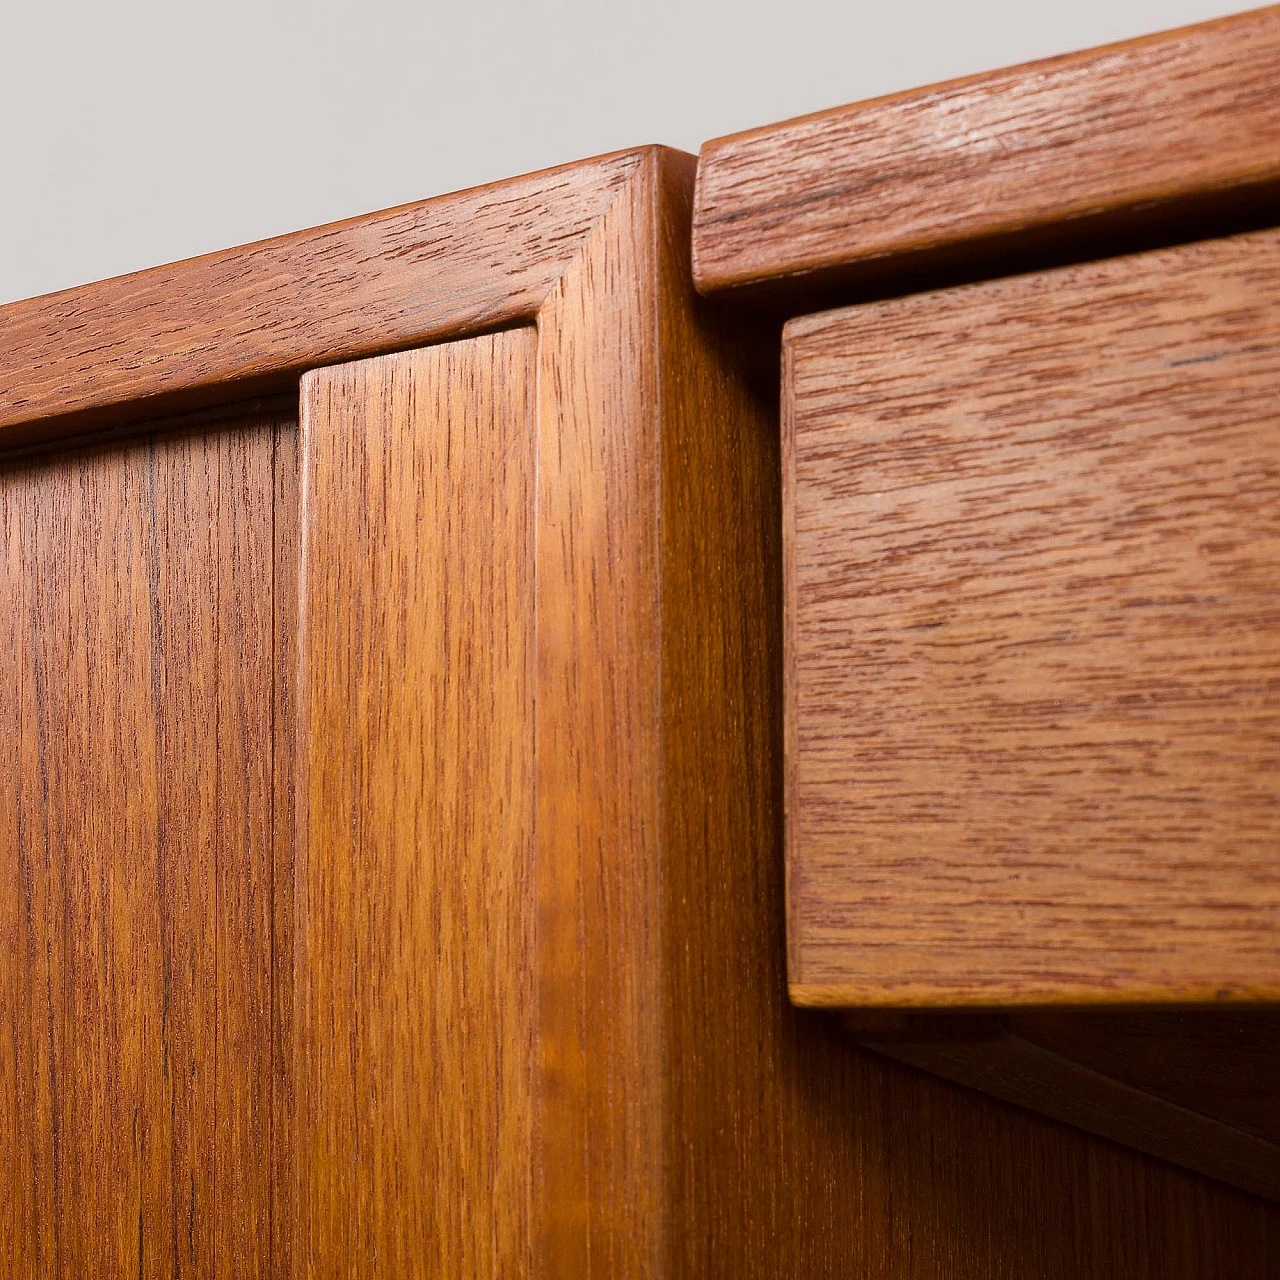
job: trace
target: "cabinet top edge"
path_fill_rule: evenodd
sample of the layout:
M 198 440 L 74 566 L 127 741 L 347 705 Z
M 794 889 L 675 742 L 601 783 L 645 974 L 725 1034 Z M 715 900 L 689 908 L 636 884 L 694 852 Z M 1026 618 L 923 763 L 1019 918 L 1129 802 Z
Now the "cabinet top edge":
M 953 267 L 957 258 L 995 259 L 1011 250 L 1051 253 L 1066 239 L 1081 256 L 1096 256 L 1091 247 L 1146 226 L 1177 239 L 1169 223 L 1201 220 L 1226 205 L 1270 202 L 1280 177 L 1280 5 L 840 107 L 709 141 L 699 152 L 692 255 L 699 292 L 801 296 L 831 288 L 889 281 L 916 271 Z
M 654 145 L 623 151 L 0 306 L 0 449 L 113 425 L 123 413 L 152 417 L 285 389 L 306 368 L 491 330 L 530 319 L 618 196 L 641 172 L 692 186 L 693 157 Z

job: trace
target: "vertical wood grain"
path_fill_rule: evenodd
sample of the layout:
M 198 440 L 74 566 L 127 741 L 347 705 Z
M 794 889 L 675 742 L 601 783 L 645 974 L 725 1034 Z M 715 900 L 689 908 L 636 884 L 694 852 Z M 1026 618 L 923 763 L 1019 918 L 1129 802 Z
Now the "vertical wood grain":
M 974 1014 L 853 1012 L 845 1019 L 850 1031 L 887 1056 L 1118 1142 L 1275 1202 L 1280 1202 L 1280 1147 L 1274 1140 L 1280 1108 L 1274 1085 L 1278 1020 L 1271 1011 L 1238 1012 L 1225 1019 L 1218 1010 L 1086 1013 Z
M 216 814 L 221 848 L 244 850 L 242 859 L 219 859 L 215 887 L 218 967 L 216 1134 L 213 1157 L 216 1220 L 238 1277 L 271 1276 L 271 1210 L 273 1206 L 272 1129 L 275 991 L 279 985 L 273 946 L 275 831 L 276 706 L 294 682 L 294 667 L 276 657 L 279 625 L 294 614 L 292 583 L 279 581 L 280 558 L 276 549 L 278 433 L 267 423 L 253 436 L 219 436 L 219 494 L 217 564 L 221 575 L 235 574 L 241 564 L 257 562 L 269 576 L 262 590 L 244 593 L 219 610 L 217 644 L 219 779 Z
M 538 1183 L 540 1275 L 622 1276 L 659 1274 L 663 1209 L 661 978 L 661 837 L 659 826 L 661 611 L 658 582 L 659 434 L 653 184 L 634 183 L 601 221 L 539 315 L 537 762 L 537 948 L 540 1090 Z
M 217 443 L 193 436 L 156 442 L 157 459 L 169 465 L 148 465 L 144 492 L 152 514 L 145 549 L 150 611 L 152 754 L 157 788 L 157 900 L 160 910 L 161 1001 L 159 1031 L 163 1054 L 160 1066 L 169 1105 L 166 1136 L 172 1152 L 168 1169 L 168 1239 L 159 1243 L 172 1274 L 212 1274 L 219 1045 L 218 996 L 229 980 L 218 955 L 220 865 L 217 827 L 223 782 L 219 676 L 221 459 Z M 68 522 L 73 538 L 94 527 L 91 513 L 77 510 Z M 228 852 L 250 862 L 253 853 L 244 845 Z M 92 1127 L 73 1120 L 67 1129 L 88 1135 Z M 109 839 L 109 829 L 101 829 L 92 836 L 94 844 Z M 185 543 L 185 555 L 175 556 L 170 549 Z M 262 548 L 262 566 L 269 564 L 269 548 Z M 256 963 L 269 965 L 269 956 L 261 954 Z M 185 712 L 165 714 L 166 705 Z
M 537 827 L 539 1041 L 538 1274 L 586 1276 L 862 1276 L 982 1280 L 993 1275 L 1202 1277 L 1268 1273 L 1279 1247 L 1272 1210 L 1241 1195 L 882 1059 L 848 1043 L 825 1015 L 791 1008 L 786 1000 L 782 832 L 781 619 L 777 407 L 769 333 L 748 335 L 693 299 L 687 281 L 687 169 L 659 152 L 637 180 L 650 185 L 614 207 L 540 314 Z
M 13 1100 L 12 1138 L 0 1153 L 5 1251 L 0 1274 L 18 1276 L 175 1275 L 268 1274 L 270 1169 L 255 1141 L 269 1138 L 271 939 L 251 923 L 252 908 L 271 899 L 271 849 L 259 832 L 269 804 L 275 676 L 269 654 L 273 621 L 273 461 L 275 442 L 292 425 L 261 414 L 208 432 L 184 431 L 96 451 L 0 464 L 6 613 L 0 662 L 4 733 L 12 764 L 0 785 L 3 857 L 15 888 L 3 909 L 4 1093 Z
M 664 1126 L 666 1219 L 663 1275 L 749 1277 L 866 1274 L 866 1244 L 880 1238 L 885 1214 L 864 1188 L 876 1171 L 865 1168 L 862 1126 L 824 1098 L 853 1096 L 858 1062 L 828 1024 L 791 1008 L 785 997 L 780 771 L 780 597 L 776 329 L 734 324 L 695 297 L 689 279 L 687 171 L 672 156 L 660 186 L 657 247 L 660 283 L 661 417 L 662 786 L 663 1030 L 668 1079 Z
M 534 993 L 532 969 L 532 770 L 534 334 L 520 330 L 314 372 L 303 381 L 303 576 L 301 593 L 296 972 L 299 1191 L 294 1266 L 296 1275 L 519 1275 L 530 1270 Z
M 294 1035 L 295 840 L 294 833 L 297 728 L 299 584 L 301 546 L 299 434 L 293 423 L 290 429 L 277 431 L 274 442 L 274 644 L 272 661 L 276 692 L 273 717 L 271 954 L 272 958 L 271 1024 L 271 1160 L 272 1164 L 271 1239 L 272 1275 L 278 1280 L 293 1277 L 294 1214 L 297 1189 L 295 1170 L 296 1070 Z
M 1232 1278 L 1280 1271 L 1280 1227 L 1272 1207 L 857 1049 L 823 1015 L 789 1007 L 784 984 L 777 404 L 773 332 L 749 334 L 691 296 L 687 265 L 691 161 L 646 151 L 542 307 L 536 334 L 524 329 L 314 372 L 305 377 L 302 470 L 289 424 L 246 421 L 241 435 L 185 435 L 0 469 L 3 546 L 0 732 L 22 767 L 0 779 L 0 870 L 18 890 L 0 899 L 0 1189 L 1 1275 L 771 1276 Z

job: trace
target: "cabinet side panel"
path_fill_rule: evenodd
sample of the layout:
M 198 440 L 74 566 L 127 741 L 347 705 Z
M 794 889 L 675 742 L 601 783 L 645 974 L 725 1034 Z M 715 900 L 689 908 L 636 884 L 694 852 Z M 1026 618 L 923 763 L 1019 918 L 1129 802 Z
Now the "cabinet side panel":
M 782 686 L 777 327 L 739 323 L 694 296 L 688 270 L 689 178 L 682 156 L 667 160 L 660 215 L 662 396 L 661 473 L 663 973 L 668 1100 L 664 1117 L 668 1224 L 663 1275 L 743 1279 L 781 1276 L 874 1275 L 889 1223 L 872 1142 L 879 1117 L 845 1110 L 868 1091 L 866 1065 L 829 1020 L 793 1008 L 786 999 L 782 839 Z
M 299 1182 L 295 1275 L 520 1275 L 529 1272 L 533 1025 L 531 850 L 533 842 L 531 662 L 534 334 L 518 330 L 309 373 L 303 383 L 303 468 L 295 991 Z
M 0 1273 L 14 1276 L 169 1275 L 266 1274 L 270 1205 L 268 1165 L 253 1141 L 269 1127 L 270 936 L 248 925 L 243 911 L 270 882 L 270 847 L 258 834 L 269 802 L 259 780 L 270 773 L 273 672 L 270 660 L 236 663 L 223 644 L 269 655 L 273 613 L 271 466 L 275 436 L 287 427 L 266 414 L 204 432 L 180 430 L 117 447 L 0 464 L 6 616 L 0 664 L 0 712 L 9 743 L 0 834 L 15 890 L 4 907 L 4 1094 L 13 1100 L 14 1135 L 0 1153 L 5 1251 Z

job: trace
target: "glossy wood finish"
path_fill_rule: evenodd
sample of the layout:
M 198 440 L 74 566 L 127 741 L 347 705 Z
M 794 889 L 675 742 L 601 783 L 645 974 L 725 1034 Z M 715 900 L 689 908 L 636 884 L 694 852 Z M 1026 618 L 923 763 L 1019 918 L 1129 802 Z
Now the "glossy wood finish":
M 273 828 L 274 766 L 291 745 L 277 740 L 276 635 L 294 629 L 290 568 L 275 564 L 276 547 L 287 542 L 291 510 L 276 501 L 276 469 L 295 432 L 290 419 L 260 414 L 203 431 L 182 430 L 107 449 L 0 464 L 0 689 L 6 766 L 0 788 L 0 1022 L 0 1232 L 5 1276 L 270 1274 L 272 1154 L 272 906 L 280 840 L 288 851 L 287 823 Z
M 370 1255 L 422 1259 L 483 1274 L 604 1275 L 825 1273 L 839 1266 L 861 1228 L 846 1212 L 858 1152 L 843 1126 L 831 1133 L 801 1083 L 798 1052 L 820 1079 L 850 1070 L 851 1051 L 834 1028 L 800 1028 L 782 996 L 782 921 L 778 854 L 776 524 L 739 519 L 752 502 L 769 502 L 777 448 L 772 398 L 756 398 L 743 374 L 750 352 L 702 316 L 686 277 L 690 161 L 655 151 L 591 237 L 528 330 L 308 375 L 305 384 L 304 712 L 300 752 L 309 821 L 300 826 L 297 971 L 300 1199 L 297 1274 L 323 1275 Z M 435 1010 L 425 1028 L 473 1027 L 450 1051 L 396 1029 L 402 1007 Z M 406 1169 L 435 1169 L 416 1208 L 403 1198 Z M 477 665 L 476 630 L 501 638 L 494 672 Z M 448 1118 L 408 1123 L 428 1097 L 446 1097 Z M 537 387 L 536 421 L 524 422 L 507 399 Z M 455 814 L 437 793 L 442 778 L 468 783 Z M 398 660 L 402 635 L 419 637 L 412 660 Z M 451 713 L 445 733 L 412 728 Z M 432 1080 L 398 1076 L 410 1059 Z M 446 525 L 433 535 L 422 528 L 433 511 Z M 511 1106 L 490 1113 L 485 1100 L 501 1094 Z
M 661 500 L 657 469 L 664 428 L 655 240 L 664 185 L 656 164 L 604 218 L 539 315 L 536 725 L 538 1052 L 542 1096 L 535 1189 L 539 1228 L 537 1262 L 541 1274 L 598 1276 L 662 1273 L 668 1193 L 665 1171 L 665 1033 L 661 1022 L 664 840 L 660 826 L 660 640 L 663 615 L 658 569 Z
M 785 995 L 781 821 L 780 642 L 776 387 L 754 385 L 758 339 L 726 328 L 693 299 L 686 275 L 688 170 L 683 159 L 656 152 L 598 228 L 537 316 L 533 601 L 500 592 L 476 594 L 494 632 L 532 639 L 533 896 L 508 917 L 517 941 L 532 909 L 532 1273 L 583 1276 L 987 1276 L 991 1274 L 1218 1276 L 1277 1258 L 1273 1212 L 1257 1202 L 881 1059 L 851 1045 L 831 1019 L 787 1006 Z M 335 643 L 303 642 L 324 663 L 379 649 L 346 644 L 342 626 L 404 616 L 430 634 L 430 594 L 414 586 L 425 534 L 416 520 L 386 521 L 382 551 L 366 555 L 336 482 L 326 547 L 353 575 L 319 574 L 307 594 Z M 314 459 L 354 449 L 342 471 L 366 484 L 371 515 L 417 504 L 427 482 L 380 484 L 400 452 L 443 448 L 424 418 L 460 369 L 490 415 L 511 372 L 488 387 L 473 343 L 409 357 L 393 415 L 421 414 L 394 454 L 381 452 L 376 420 L 358 415 Z M 316 983 L 307 1007 L 348 1010 L 347 1020 L 299 1027 L 303 1059 L 334 1064 L 318 1081 L 344 1098 L 347 1061 L 360 1073 L 374 1065 L 365 1048 L 393 1005 L 361 999 L 324 915 L 314 901 L 299 909 L 317 941 L 303 961 Z M 348 1212 L 336 1163 L 321 1169 L 330 1207 L 321 1263 L 395 1253 L 395 1168 L 360 1163 L 359 1202 L 384 1209 Z M 309 713 L 316 760 L 328 760 L 319 729 L 344 714 L 348 741 L 404 722 L 398 686 L 356 681 L 374 700 L 343 699 L 344 680 L 320 679 L 330 717 Z M 480 929 L 453 939 L 481 996 L 475 1019 L 499 1019 L 501 993 L 520 989 L 509 938 Z M 362 785 L 364 830 L 393 829 L 416 782 L 390 787 L 350 778 L 359 748 L 314 774 L 339 797 Z M 416 1003 L 451 969 L 427 928 L 403 933 L 398 972 L 417 975 Z M 528 533 L 505 505 L 489 511 L 494 561 L 518 580 Z M 347 405 L 366 404 L 387 377 L 371 366 L 311 375 L 309 387 L 347 388 Z M 424 910 L 430 882 L 441 921 L 464 867 L 432 867 L 410 891 Z M 463 1231 L 475 1178 L 454 1185 L 442 1171 L 444 1231 Z M 402 901 L 366 879 L 330 899 L 336 910 Z M 353 1085 L 349 1134 L 389 1113 Z M 524 793 L 516 755 L 508 772 L 485 774 L 504 796 Z M 459 566 L 464 584 L 489 561 L 483 541 Z M 419 747 L 386 754 L 390 776 L 403 776 Z M 304 836 L 308 860 L 350 836 Z M 464 432 L 447 457 L 495 466 L 494 458 L 466 452 Z M 469 865 L 490 857 L 480 841 L 466 846 Z M 519 1185 L 506 1182 L 498 1193 L 518 1205 Z M 378 937 L 375 923 L 338 939 Z M 522 457 L 519 440 L 507 444 L 507 466 Z M 474 484 L 453 509 L 480 501 Z M 477 412 L 458 401 L 450 423 Z M 338 1003 L 315 1000 L 328 983 Z M 396 1079 L 393 1059 L 377 1078 Z
M 793 999 L 825 1005 L 1023 1005 L 1280 999 L 1280 805 L 1280 597 L 1274 569 L 1280 522 L 1274 410 L 1280 382 L 1280 234 L 1269 231 L 792 321 L 787 330 L 790 740 L 790 974 Z
M 447 349 L 307 375 L 331 421 L 365 426 L 309 453 L 307 485 L 331 484 L 304 549 L 276 506 L 277 591 L 288 592 L 290 566 L 328 564 L 347 576 L 307 578 L 303 671 L 316 678 L 298 730 L 307 798 L 329 825 L 302 829 L 294 849 L 301 884 L 325 890 L 333 921 L 276 874 L 273 1043 L 290 1050 L 272 1062 L 275 1275 L 322 1274 L 317 1257 L 368 1275 L 416 1235 L 405 1206 L 435 1215 L 426 1248 L 471 1249 L 477 1275 L 520 1250 L 518 1173 L 530 1176 L 529 1274 L 603 1276 L 1135 1277 L 1238 1277 L 1280 1269 L 1280 1229 L 1272 1206 L 881 1058 L 852 1044 L 835 1020 L 786 1002 L 782 836 L 781 609 L 775 332 L 738 328 L 694 297 L 688 270 L 691 161 L 653 148 L 620 159 L 626 178 L 599 177 L 591 226 L 532 310 L 519 266 L 526 241 L 498 232 L 471 256 L 497 313 L 536 322 L 532 598 L 424 583 L 429 565 L 447 565 L 464 584 L 517 583 L 527 550 L 510 501 L 523 443 L 504 454 L 464 428 L 493 420 L 523 334 L 494 335 L 487 367 L 465 313 Z M 508 732 L 512 786 L 497 788 L 517 809 L 533 776 L 532 889 L 499 929 L 471 872 L 513 835 L 491 806 L 465 817 L 466 790 L 427 785 L 451 762 L 495 784 L 496 737 Z M 500 1145 L 458 1067 L 459 1054 L 477 1071 L 529 1072 L 532 1160 L 461 1186 L 454 1168 L 406 1193 L 404 1173 L 449 1152 L 474 1160 Z M 294 293 L 264 276 L 246 306 L 276 335 L 267 380 L 310 363 L 308 326 L 292 322 Z M 519 714 L 515 653 L 531 628 L 532 757 L 518 758 L 519 723 L 499 724 L 482 697 L 473 723 L 463 693 L 501 684 Z M 424 295 L 451 282 L 443 247 L 437 276 L 418 275 L 412 254 L 381 260 L 383 286 L 425 308 L 453 305 Z M 481 1038 L 432 1037 L 422 1011 L 513 1031 L 493 1056 Z M 426 501 L 466 475 L 491 477 L 493 506 L 474 487 L 457 496 L 458 526 L 426 519 Z M 128 385 L 154 410 L 192 315 L 184 312 L 170 353 Z M 433 1111 L 412 1124 L 425 1091 L 391 1046 L 419 1054 L 438 1085 Z M 467 645 L 457 625 L 481 611 L 512 649 Z M 275 831 L 289 832 L 288 755 L 275 752 Z M 72 378 L 33 435 L 65 432 L 78 387 Z M 277 621 L 275 670 L 295 671 L 291 624 Z M 297 501 L 281 444 L 274 477 L 277 504 Z M 512 974 L 533 905 L 530 985 Z M 404 344 L 394 322 L 381 339 L 371 320 L 362 341 L 381 353 Z M 172 274 L 173 294 L 193 296 L 201 268 L 193 263 Z M 292 963 L 302 1010 L 292 1010 L 290 920 L 306 943 Z M 320 1162 L 295 1161 L 299 1134 L 320 1139 Z M 292 701 L 279 697 L 275 733 L 291 742 Z M 456 710 L 461 743 L 425 733 Z M 359 531 L 382 531 L 380 554 L 357 557 Z M 256 377 L 210 387 L 229 400 L 247 394 Z M 418 429 L 443 404 L 451 436 Z M 342 473 L 369 498 L 362 509 L 335 482 Z M 302 1189 L 324 1212 L 292 1212 Z M 353 1163 L 323 1163 L 330 1139 Z M 515 983 L 532 1001 L 499 1002 Z M 420 847 L 469 856 L 422 859 Z M 18 1133 L 16 1102 L 0 1122 Z M 320 305 L 343 311 L 338 288 Z M 355 836 L 337 818 L 361 817 Z
M 519 330 L 312 372 L 302 384 L 303 532 L 297 968 L 299 1232 L 294 1255 L 299 1275 L 361 1275 L 373 1258 L 392 1275 L 518 1275 L 530 1272 L 534 1069 L 532 692 L 534 332 Z
M 293 1007 L 296 853 L 295 817 L 299 610 L 301 535 L 299 441 L 295 415 L 290 430 L 276 433 L 274 465 L 275 620 L 273 666 L 276 692 L 274 711 L 272 787 L 273 845 L 271 1043 L 272 1124 L 271 1129 L 272 1194 L 271 1231 L 273 1278 L 293 1276 L 292 1247 L 295 1229 L 296 1057 Z
M 1096 257 L 1101 244 L 1147 227 L 1185 240 L 1187 220 L 1273 216 L 1280 161 L 1280 9 L 1268 8 L 1188 28 L 849 106 L 708 142 L 701 151 L 694 228 L 694 274 L 700 291 L 711 292 L 768 284 L 791 293 L 837 283 L 894 288 L 893 281 L 942 270 L 1006 272 L 1021 255 L 1069 250 L 1077 257 Z
M 749 374 L 761 366 L 753 344 L 704 313 L 691 292 L 687 266 L 691 164 L 667 153 L 615 207 L 540 316 L 537 750 L 539 1046 L 542 1095 L 535 1205 L 540 1216 L 541 1275 L 824 1275 L 859 1253 L 864 1227 L 847 1209 L 860 1169 L 855 1136 L 808 1091 L 814 1079 L 841 1090 L 855 1068 L 830 1028 L 798 1018 L 783 999 L 780 857 L 775 385 L 754 391 Z
M 629 152 L 443 197 L 0 308 L 0 448 L 201 405 L 224 402 L 268 389 L 292 389 L 300 372 L 314 366 L 491 328 L 532 316 L 640 162 L 641 152 Z

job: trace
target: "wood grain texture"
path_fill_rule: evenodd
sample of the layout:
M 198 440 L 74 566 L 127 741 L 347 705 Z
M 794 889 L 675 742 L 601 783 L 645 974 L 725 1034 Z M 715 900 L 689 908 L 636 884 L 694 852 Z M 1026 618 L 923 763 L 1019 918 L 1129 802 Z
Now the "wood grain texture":
M 1173 1280 L 1272 1275 L 1280 1268 L 1280 1232 L 1273 1207 L 858 1049 L 833 1019 L 786 1002 L 782 838 L 781 633 L 776 332 L 739 327 L 694 298 L 688 270 L 691 160 L 647 150 L 556 276 L 531 334 L 518 330 L 308 374 L 301 497 L 291 433 L 274 441 L 274 656 L 267 662 L 261 599 L 217 616 L 217 653 L 173 689 L 215 687 L 232 742 L 249 742 L 266 662 L 278 683 L 298 662 L 298 704 L 276 683 L 271 797 L 260 754 L 234 769 L 244 796 L 180 812 L 220 839 L 272 842 L 271 1132 L 257 1158 L 231 1175 L 248 1198 L 270 1159 L 275 1275 L 464 1274 L 608 1276 L 1145 1277 Z M 26 1123 L 41 1088 L 58 1097 L 24 993 L 37 978 L 64 1027 L 62 954 L 23 951 L 23 897 L 0 896 L 0 1140 L 19 1153 L 69 1141 L 67 1129 Z M 108 1267 L 82 1264 L 106 1237 L 84 1228 L 74 1268 L 27 1267 L 33 1240 L 73 1222 L 48 1179 L 22 1182 L 30 1161 L 0 1159 L 0 1215 L 13 1214 L 22 1243 L 0 1274 L 133 1274 L 138 1260 L 125 1239 Z M 168 527 L 198 547 L 191 590 L 228 571 L 268 522 L 259 508 L 227 517 L 249 474 L 235 462 L 216 502 L 216 529 L 180 517 L 185 489 L 166 479 Z M 168 937 L 259 946 L 264 923 L 256 852 L 243 883 L 190 865 L 187 891 L 228 895 L 228 917 L 173 916 Z M 233 1080 L 216 1068 L 200 1088 L 206 1195 L 223 1206 L 222 1166 L 261 1136 L 261 1101 L 242 1104 L 229 1128 L 217 1107 Z M 159 922 L 117 940 L 141 975 L 135 996 L 161 1008 Z M 222 1248 L 261 1249 L 263 1222 L 248 1199 L 214 1244 L 218 1275 L 239 1267 Z M 38 920 L 77 922 L 46 894 L 64 859 L 31 866 Z M 42 780 L 28 770 L 20 788 L 0 786 L 0 831 L 11 831 Z M 39 741 L 33 674 L 0 732 Z M 211 971 L 260 1000 L 262 970 L 227 952 Z M 147 1211 L 167 1228 L 176 1180 L 157 1157 Z M 79 516 L 58 533 L 83 555 L 114 555 Z M 217 997 L 212 1022 L 245 1050 L 251 1024 Z M 207 786 L 177 734 L 169 787 Z M 31 667 L 12 616 L 0 613 L 4 662 Z M 123 881 L 137 919 L 159 921 L 144 879 Z M 21 844 L 0 839 L 0 873 L 21 884 Z M 246 1094 L 262 1089 L 261 1042 L 245 1059 Z M 145 1274 L 170 1273 L 172 1253 L 147 1248 Z M 210 1002 L 197 992 L 179 1013 L 189 1027 Z M 30 499 L 25 509 L 56 525 L 60 508 Z M 173 555 L 161 576 L 177 585 L 187 560 Z M 302 560 L 301 619 L 287 611 Z M 155 740 L 141 709 L 129 742 Z M 288 293 L 263 323 L 288 324 Z M 291 842 L 291 797 L 304 820 Z
M 271 1145 L 272 1184 L 271 1241 L 272 1277 L 293 1277 L 294 1210 L 296 1206 L 296 1056 L 294 1039 L 295 827 L 299 605 L 301 538 L 299 436 L 296 412 L 290 430 L 277 432 L 274 444 L 274 593 L 276 601 L 272 665 L 276 688 L 274 716 L 271 813 L 273 872 L 271 907 L 272 1002 Z
M 295 1275 L 520 1275 L 530 1273 L 533 1127 L 533 594 L 534 332 L 523 329 L 311 372 L 302 384 L 303 538 L 295 986 L 298 1198 L 293 1262 Z
M 3 593 L 0 664 L 6 768 L 0 791 L 0 848 L 10 892 L 3 894 L 3 1079 L 0 1083 L 0 1233 L 6 1242 L 0 1273 L 11 1277 L 142 1276 L 270 1275 L 271 1173 L 271 939 L 267 921 L 274 875 L 270 817 L 277 684 L 271 654 L 276 617 L 273 475 L 278 441 L 294 432 L 289 421 L 262 415 L 205 433 L 179 432 L 99 451 L 8 463 L 0 469 Z
M 1274 1066 L 1280 1054 L 1280 1010 L 1232 1006 L 1222 1008 L 1071 1011 L 1037 1010 L 1017 1013 L 1008 1019 L 1013 1033 L 1043 1049 L 1074 1061 L 1173 1104 L 1191 1109 L 1280 1148 L 1280 1091 L 1276 1087 Z
M 928 1277 L 1114 1277 L 1259 1278 L 1270 1276 L 1280 1264 L 1280 1211 L 1275 1207 L 1094 1137 L 868 1053 L 857 1053 L 849 1093 L 825 1095 L 827 1104 L 857 1136 L 862 1175 L 847 1208 L 861 1226 L 840 1267 L 824 1273 L 924 1280 Z
M 461 335 L 531 317 L 644 154 L 632 151 L 443 197 L 0 308 L 0 447 L 101 427 L 122 414 L 130 420 L 255 393 L 263 384 L 279 390 L 305 368 Z
M 540 314 L 537 769 L 539 1063 L 538 1274 L 586 1276 L 835 1274 L 858 1249 L 864 1226 L 847 1209 L 860 1176 L 857 1145 L 842 1116 L 815 1106 L 811 1086 L 843 1088 L 855 1068 L 835 1029 L 800 1016 L 785 1003 L 778 780 L 776 386 L 752 387 L 762 342 L 702 312 L 687 276 L 690 162 L 658 153 L 612 210 Z
M 768 282 L 792 287 L 879 278 L 991 249 L 994 275 L 1019 243 L 1074 241 L 1081 257 L 1096 257 L 1098 238 L 1233 201 L 1273 203 L 1280 165 L 1280 9 L 1270 7 L 1192 27 L 853 105 L 709 142 L 701 150 L 693 239 L 694 273 L 700 291 L 712 292 Z
M 1263 1001 L 1280 996 L 1280 871 L 1275 860 L 1280 772 L 1280 599 L 1274 569 L 1280 538 L 1280 475 L 1275 462 L 1275 407 L 1280 371 L 1280 234 L 1266 232 L 812 317 L 788 326 L 789 762 L 791 994 L 802 1003 L 890 1005 Z
M 535 1209 L 539 1275 L 986 1277 L 1266 1275 L 1280 1260 L 1277 1213 L 1249 1198 L 843 1044 L 838 1024 L 785 1001 L 777 387 L 756 383 L 773 335 L 734 329 L 694 298 L 687 273 L 688 171 L 680 157 L 659 155 L 607 218 L 539 317 L 538 659 L 536 684 L 538 1109 Z
M 538 1212 L 537 1273 L 589 1277 L 660 1274 L 664 1220 L 661 917 L 660 749 L 661 605 L 658 584 L 659 452 L 655 168 L 651 161 L 598 225 L 539 313 L 536 568 L 538 622 L 535 701 L 539 1122 L 534 1191 Z
M 860 1066 L 826 1020 L 792 1008 L 785 998 L 785 938 L 781 817 L 781 642 L 776 329 L 733 324 L 695 297 L 689 273 L 690 171 L 674 156 L 657 186 L 657 346 L 659 350 L 658 563 L 661 613 L 659 730 L 661 788 L 655 825 L 660 834 L 664 1187 L 662 1275 L 730 1278 L 867 1274 L 883 1243 L 875 1194 L 854 1207 L 876 1176 L 866 1165 L 863 1123 L 829 1100 L 857 1098 Z
M 477 423 L 507 421 L 511 347 L 468 342 L 311 375 L 307 398 L 303 757 L 311 826 L 299 825 L 297 999 L 302 1196 L 296 1274 L 367 1274 L 434 1267 L 451 1248 L 466 1274 L 609 1276 L 1161 1276 L 1265 1275 L 1280 1257 L 1274 1214 L 1266 1205 L 859 1050 L 831 1020 L 786 1002 L 782 836 L 777 386 L 755 384 L 775 334 L 744 334 L 696 301 L 687 272 L 690 169 L 688 159 L 654 151 L 588 239 L 540 311 L 526 392 L 536 391 L 528 453 L 495 447 Z M 501 1090 L 473 1105 L 458 1055 L 487 1080 L 501 1068 L 527 1081 L 527 1120 L 470 1134 L 434 1179 L 412 1175 L 426 1143 L 455 1140 L 439 1115 L 416 1118 L 400 1065 L 409 1045 L 441 1113 L 485 1111 Z M 422 686 L 444 621 L 462 653 L 453 736 L 411 731 L 441 713 L 441 695 Z M 442 529 L 418 512 L 416 475 L 445 451 L 460 489 L 446 505 L 459 523 Z M 524 642 L 529 684 L 497 717 L 480 656 L 511 662 Z M 496 878 L 462 914 L 487 923 L 449 934 L 442 926 L 472 887 L 466 868 L 517 865 L 527 856 L 525 880 Z M 498 1192 L 476 1168 L 507 1133 L 514 1141 Z M 460 1038 L 444 1014 L 461 1000 L 493 1033 Z M 499 456 L 528 466 L 523 496 L 498 481 Z M 450 437 L 426 423 L 448 388 Z M 510 826 L 480 825 L 495 788 Z M 478 816 L 467 843 L 452 833 L 468 804 Z M 508 767 L 492 766 L 495 733 L 507 734 Z M 410 634 L 424 647 L 412 661 L 396 657 Z M 528 1209 L 521 1209 L 515 1173 L 528 1172 Z M 507 586 L 471 594 L 491 571 Z M 407 796 L 435 798 L 416 814 Z
M 1144 1011 L 1135 1013 L 1033 1012 L 1005 1016 L 921 1013 L 891 1013 L 852 1011 L 845 1020 L 852 1034 L 887 1055 L 1275 1201 L 1280 1199 L 1280 1126 L 1276 1119 L 1280 1100 L 1274 1081 L 1280 1024 L 1273 1012 L 1212 1010 Z

